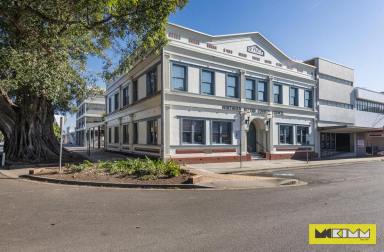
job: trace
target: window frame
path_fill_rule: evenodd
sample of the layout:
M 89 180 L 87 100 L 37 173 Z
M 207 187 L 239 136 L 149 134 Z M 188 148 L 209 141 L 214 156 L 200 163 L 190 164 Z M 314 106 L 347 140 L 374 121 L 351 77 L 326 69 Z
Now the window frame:
M 171 90 L 175 91 L 186 92 L 188 91 L 188 66 L 183 64 L 176 63 L 172 63 L 171 68 Z M 180 89 L 174 88 L 173 84 L 173 80 L 174 78 L 181 79 L 181 78 L 173 76 L 173 70 L 175 66 L 184 68 L 184 72 L 183 85 L 184 89 Z
M 115 126 L 114 129 L 114 138 L 113 136 L 114 140 L 114 144 L 119 144 L 120 142 L 120 137 L 119 139 L 120 135 L 119 137 L 120 133 L 119 135 L 120 128 L 119 126 Z
M 284 124 L 279 124 L 279 145 L 294 145 L 294 125 Z M 286 134 L 284 134 L 284 138 L 284 142 L 281 141 L 281 134 L 282 136 L 281 131 L 282 127 L 287 127 L 291 129 L 290 143 L 289 141 L 288 144 L 285 140 L 286 140 Z
M 256 80 L 253 78 L 245 78 L 245 97 L 246 99 L 255 101 L 256 99 Z M 248 88 L 247 87 L 247 82 L 250 81 L 252 82 L 252 90 Z M 250 91 L 251 90 L 252 97 L 250 98 L 247 97 L 247 91 Z
M 133 80 L 132 83 L 132 102 L 137 102 L 138 100 L 138 80 L 136 79 L 137 80 Z
M 150 145 L 158 145 L 158 119 L 147 120 L 147 144 Z M 153 124 L 154 132 L 154 137 L 152 134 L 150 125 Z M 153 140 L 152 138 L 153 136 Z
M 216 85 L 215 80 L 215 71 L 208 69 L 202 68 L 200 71 L 200 94 L 203 95 L 207 95 L 214 96 L 215 94 Z M 207 72 L 211 74 L 211 81 L 210 86 L 211 84 L 210 90 L 211 88 L 211 93 L 209 93 L 203 92 L 203 85 L 208 83 L 209 82 L 204 82 L 203 77 L 204 72 Z
M 133 143 L 134 144 L 138 144 L 138 122 L 133 122 L 132 127 Z
M 127 107 L 129 104 L 129 90 L 128 86 L 127 86 L 123 88 L 122 93 L 123 102 L 122 106 L 125 107 Z
M 304 125 L 297 125 L 296 128 L 296 144 L 299 145 L 310 145 L 309 136 L 309 132 L 310 126 Z M 305 138 L 302 130 L 307 129 L 304 132 L 306 132 Z M 305 142 L 303 142 L 303 139 L 305 139 Z M 300 135 L 299 133 L 300 130 Z M 300 140 L 299 138 L 300 136 Z
M 157 72 L 157 65 L 156 65 L 146 72 L 146 97 L 152 96 L 156 94 L 157 90 L 157 83 L 158 79 Z M 153 79 L 153 83 L 152 81 Z
M 299 89 L 297 87 L 291 86 L 290 89 L 290 98 L 289 102 L 290 106 L 299 106 Z M 295 94 L 294 101 L 293 105 L 292 103 L 292 96 L 293 92 Z
M 257 79 L 256 90 L 256 100 L 260 102 L 268 102 L 268 81 L 263 79 Z M 264 90 L 262 94 L 263 94 L 263 99 L 261 100 L 259 99 L 259 95 L 261 91 L 259 89 L 259 85 L 262 83 L 264 86 Z
M 129 144 L 129 124 L 123 124 L 122 127 L 122 134 L 123 132 L 122 140 L 122 144 L 127 145 Z
M 114 94 L 114 111 L 120 110 L 119 109 L 120 104 L 119 100 L 120 96 L 119 92 L 118 92 Z
M 211 145 L 233 145 L 233 123 L 232 121 L 224 120 L 219 120 L 213 119 L 215 120 L 211 120 L 211 128 L 210 132 L 211 136 Z M 221 135 L 222 133 L 222 123 L 228 123 L 230 126 L 230 130 L 229 134 L 230 138 L 230 142 L 228 143 L 223 143 L 223 140 Z M 219 135 L 220 142 L 214 142 L 213 131 L 214 127 L 214 123 L 220 123 L 219 130 L 219 131 L 220 137 Z
M 237 74 L 227 73 L 226 76 L 226 82 L 225 86 L 226 92 L 226 97 L 228 98 L 239 99 L 240 95 L 239 97 L 239 75 Z M 228 93 L 228 88 L 229 88 L 228 84 L 228 80 L 230 77 L 234 77 L 235 79 L 235 85 L 234 89 L 235 93 L 235 96 L 229 96 Z
M 313 108 L 313 90 L 311 89 L 305 89 L 304 92 L 304 107 L 309 108 Z M 307 95 L 308 93 L 308 97 L 307 99 Z
M 197 146 L 206 145 L 206 121 L 205 119 L 191 118 L 186 117 L 184 118 L 180 118 L 180 145 L 192 145 Z M 203 143 L 198 143 L 194 141 L 194 135 L 195 131 L 194 128 L 193 121 L 202 121 L 203 123 L 202 142 Z M 184 122 L 185 120 L 189 120 L 192 121 L 191 124 L 191 143 L 187 142 L 184 142 L 183 133 L 184 135 Z
M 278 83 L 273 83 L 273 102 L 276 104 L 283 104 L 283 85 Z M 275 87 L 277 87 L 279 92 L 280 93 L 276 94 L 275 91 L 276 90 Z M 278 95 L 278 99 L 276 103 L 276 96 L 277 95 Z

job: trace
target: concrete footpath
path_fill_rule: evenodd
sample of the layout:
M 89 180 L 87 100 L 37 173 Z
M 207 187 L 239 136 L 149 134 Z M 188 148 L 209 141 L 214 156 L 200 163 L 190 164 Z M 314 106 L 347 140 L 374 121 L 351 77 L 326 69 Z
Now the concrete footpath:
M 326 160 L 322 160 L 310 161 L 308 164 L 306 161 L 294 160 L 266 160 L 244 161 L 240 169 L 240 162 L 216 163 L 194 164 L 190 164 L 186 165 L 186 169 L 205 171 L 215 173 L 231 173 L 252 172 L 287 169 L 306 168 L 314 167 L 331 166 L 345 165 L 350 164 L 370 162 L 377 162 L 384 161 L 384 157 L 371 157 L 367 158 L 352 158 L 346 159 Z

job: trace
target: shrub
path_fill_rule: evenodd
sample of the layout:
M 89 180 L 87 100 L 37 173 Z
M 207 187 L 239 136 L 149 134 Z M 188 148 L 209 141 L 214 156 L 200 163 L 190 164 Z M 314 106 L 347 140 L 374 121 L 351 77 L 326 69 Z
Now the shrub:
M 125 176 L 129 176 L 133 175 L 140 179 L 146 180 L 159 178 L 164 177 L 175 177 L 181 175 L 181 170 L 179 164 L 171 160 L 166 162 L 159 160 L 152 160 L 147 157 L 144 159 L 130 159 L 114 161 L 99 161 L 96 165 L 89 161 L 85 161 L 81 164 L 77 165 L 67 165 L 67 169 L 74 173 L 77 173 L 89 169 L 94 168 L 98 170 L 102 170 L 110 174 Z

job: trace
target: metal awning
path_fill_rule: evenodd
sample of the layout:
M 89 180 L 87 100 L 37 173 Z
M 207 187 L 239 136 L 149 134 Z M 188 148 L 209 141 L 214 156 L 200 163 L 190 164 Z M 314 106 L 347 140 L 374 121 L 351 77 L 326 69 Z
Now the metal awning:
M 360 127 L 351 125 L 342 125 L 338 126 L 332 126 L 322 127 L 318 127 L 318 131 L 322 132 L 339 133 L 360 133 L 379 132 L 383 132 L 383 130 L 384 129 L 380 128 Z

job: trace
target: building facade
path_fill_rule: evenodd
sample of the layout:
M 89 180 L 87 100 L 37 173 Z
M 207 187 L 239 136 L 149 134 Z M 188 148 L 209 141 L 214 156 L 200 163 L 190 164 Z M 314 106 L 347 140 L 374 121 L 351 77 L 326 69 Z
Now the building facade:
M 97 95 L 86 99 L 77 103 L 76 124 L 75 132 L 76 136 L 76 145 L 85 147 L 88 146 L 95 148 L 99 148 L 104 147 L 104 128 L 103 119 L 105 115 L 105 95 Z
M 320 156 L 322 150 L 335 155 L 341 152 L 358 153 L 357 145 L 368 144 L 369 133 L 379 130 L 383 122 L 372 125 L 361 119 L 357 113 L 373 113 L 357 109 L 359 100 L 379 101 L 384 98 L 382 94 L 374 93 L 380 100 L 367 93 L 371 91 L 354 88 L 353 70 L 349 68 L 318 58 L 302 62 L 290 58 L 259 33 L 248 33 L 213 36 L 172 24 L 168 24 L 168 42 L 159 55 L 150 55 L 134 65 L 130 72 L 111 83 L 107 84 L 106 148 L 110 150 L 177 160 L 181 162 L 218 162 L 264 158 L 271 159 L 302 158 L 308 155 Z M 339 148 L 327 149 L 323 146 L 328 138 L 337 138 Z M 349 113 L 338 114 L 340 109 Z M 381 116 L 378 110 L 374 115 Z

